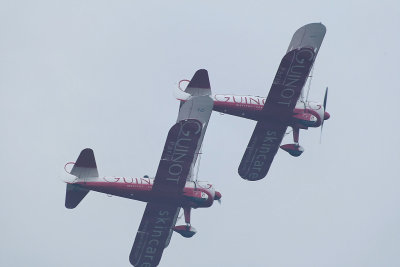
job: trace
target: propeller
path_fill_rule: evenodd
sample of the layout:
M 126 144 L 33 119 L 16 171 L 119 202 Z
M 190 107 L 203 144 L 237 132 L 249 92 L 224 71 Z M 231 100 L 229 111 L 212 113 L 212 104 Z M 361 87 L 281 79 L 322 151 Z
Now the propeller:
M 327 102 L 328 91 L 328 87 L 326 87 L 326 89 L 324 99 L 323 105 L 324 111 L 324 115 L 322 119 L 321 126 L 320 141 L 321 144 L 322 135 L 323 127 L 325 119 L 325 115 Z
M 328 92 L 328 88 L 327 86 L 324 98 L 324 104 L 323 102 L 324 112 L 326 109 L 327 100 Z

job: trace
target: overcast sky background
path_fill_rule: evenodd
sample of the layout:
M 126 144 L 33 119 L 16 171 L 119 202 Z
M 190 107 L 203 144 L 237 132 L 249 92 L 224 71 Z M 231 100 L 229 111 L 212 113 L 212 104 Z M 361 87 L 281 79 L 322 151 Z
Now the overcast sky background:
M 213 113 L 204 141 L 200 179 L 212 182 L 223 195 L 222 204 L 192 212 L 192 224 L 199 232 L 190 240 L 174 234 L 159 266 L 400 266 L 400 242 L 399 117 L 400 5 L 398 1 L 160 1 L 4 1 L 0 2 L 0 164 L 2 173 L 0 191 L 0 266 L 79 266 L 130 266 L 128 257 L 145 207 L 144 203 L 91 192 L 74 211 L 65 209 L 64 163 L 75 160 L 82 149 L 89 147 L 94 150 L 100 175 L 141 176 L 155 174 L 167 134 L 177 117 L 178 103 L 171 94 L 180 79 L 190 78 L 198 68 L 208 69 L 213 92 L 266 96 L 279 64 L 296 29 L 310 22 L 323 22 L 328 30 L 316 61 L 310 99 L 322 102 L 325 87 L 329 86 L 328 110 L 332 118 L 325 123 L 322 144 L 319 144 L 319 128 L 301 132 L 300 143 L 306 150 L 300 158 L 294 158 L 282 150 L 278 152 L 268 176 L 255 183 L 242 180 L 237 173 L 238 166 L 255 125 L 254 121 Z M 286 136 L 284 143 L 292 142 L 292 136 Z

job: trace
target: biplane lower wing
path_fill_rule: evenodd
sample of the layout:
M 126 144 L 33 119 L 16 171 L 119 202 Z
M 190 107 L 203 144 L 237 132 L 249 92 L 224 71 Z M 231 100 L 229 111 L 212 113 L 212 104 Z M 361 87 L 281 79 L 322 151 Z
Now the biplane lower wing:
M 176 221 L 180 208 L 180 207 L 172 205 L 167 205 L 151 203 L 148 203 L 143 216 L 130 254 L 129 259 L 133 266 L 141 266 L 152 267 L 158 265 L 162 256 L 164 248 L 168 245 L 171 235 L 172 228 L 175 226 Z
M 284 136 L 287 126 L 283 124 L 275 122 L 265 122 L 259 121 L 256 126 L 239 166 L 238 171 L 239 175 L 244 179 L 252 181 L 260 180 L 265 177 L 278 150 Z

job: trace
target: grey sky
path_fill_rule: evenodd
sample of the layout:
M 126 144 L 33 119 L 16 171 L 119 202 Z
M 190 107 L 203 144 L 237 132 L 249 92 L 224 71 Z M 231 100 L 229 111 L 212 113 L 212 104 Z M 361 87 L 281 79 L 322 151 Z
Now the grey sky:
M 204 140 L 200 179 L 212 182 L 223 195 L 222 204 L 206 209 L 196 209 L 192 214 L 192 224 L 199 232 L 190 240 L 175 234 L 164 254 L 160 266 L 372 266 L 399 266 L 400 228 L 399 134 L 398 113 L 399 88 L 400 4 L 396 1 L 276 1 L 145 1 L 4 1 L 0 2 L 0 159 L 2 170 L 0 193 L 1 218 L 0 223 L 0 266 L 130 266 L 128 257 L 145 207 L 143 203 L 91 192 L 74 211 L 65 209 L 64 163 L 75 160 L 82 148 L 90 147 L 94 150 L 100 175 L 151 176 L 155 174 L 168 130 L 175 121 L 179 105 L 171 93 L 179 79 L 190 78 L 199 67 L 208 69 L 213 92 L 265 96 L 294 31 L 303 25 L 312 22 L 323 22 L 328 30 L 316 61 L 310 99 L 322 102 L 325 86 L 329 85 L 328 110 L 332 117 L 324 126 L 323 143 L 319 146 L 319 128 L 301 132 L 300 142 L 306 150 L 300 158 L 293 158 L 283 151 L 279 152 L 266 179 L 256 182 L 243 181 L 236 171 L 254 127 L 254 122 L 226 115 L 213 114 Z M 287 136 L 283 142 L 292 142 Z

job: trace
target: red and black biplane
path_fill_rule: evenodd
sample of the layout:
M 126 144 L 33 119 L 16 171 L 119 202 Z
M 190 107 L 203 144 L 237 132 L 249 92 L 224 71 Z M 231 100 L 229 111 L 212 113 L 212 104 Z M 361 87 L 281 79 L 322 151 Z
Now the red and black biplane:
M 198 182 L 193 175 L 195 165 L 213 107 L 213 101 L 210 96 L 211 92 L 207 70 L 198 70 L 188 86 L 192 96 L 180 106 L 177 122 L 169 131 L 155 178 L 143 177 L 139 178 L 131 177 L 99 177 L 93 151 L 85 148 L 80 154 L 69 173 L 77 177 L 74 181 L 67 183 L 65 206 L 70 209 L 75 208 L 87 194 L 90 190 L 140 201 L 148 202 L 129 257 L 132 266 L 157 266 L 160 262 L 163 251 L 169 244 L 173 231 L 177 232 L 185 237 L 192 237 L 196 232 L 190 221 L 191 208 L 203 208 L 212 206 L 215 201 L 220 201 L 221 195 L 209 182 Z M 185 225 L 175 226 L 181 207 L 184 211 Z
M 185 237 L 192 237 L 197 231 L 191 226 L 190 217 L 192 208 L 211 207 L 215 201 L 220 201 L 222 196 L 210 183 L 197 181 L 193 172 L 212 110 L 258 121 L 239 167 L 239 173 L 242 178 L 253 181 L 261 179 L 266 176 L 275 155 L 280 147 L 294 156 L 299 156 L 304 150 L 299 144 L 299 130 L 311 127 L 322 127 L 325 120 L 331 116 L 326 112 L 327 90 L 323 104 L 312 103 L 302 97 L 302 91 L 319 50 L 326 31 L 325 27 L 318 22 L 304 26 L 295 32 L 287 52 L 280 64 L 267 98 L 252 96 L 224 95 L 212 95 L 207 70 L 198 70 L 189 83 L 181 100 L 177 122 L 169 131 L 155 178 L 143 177 L 99 177 L 94 154 L 91 149 L 83 149 L 69 173 L 75 177 L 74 181 L 67 182 L 65 206 L 70 209 L 75 208 L 90 190 L 140 201 L 148 202 L 129 257 L 132 266 L 150 267 L 159 265 L 164 249 L 169 245 L 173 230 Z M 293 128 L 294 144 L 280 145 L 288 126 Z M 184 211 L 185 225 L 176 226 L 181 207 Z
M 212 96 L 214 103 L 213 110 L 219 112 L 258 121 L 255 128 L 238 169 L 239 175 L 244 179 L 252 181 L 259 180 L 265 177 L 279 148 L 283 149 L 293 156 L 300 156 L 304 150 L 299 144 L 299 130 L 311 127 L 321 127 L 321 132 L 325 120 L 329 119 L 330 115 L 326 110 L 327 94 L 326 90 L 323 104 L 309 101 L 308 96 L 304 98 L 302 92 L 321 45 L 326 32 L 325 26 L 320 23 L 312 23 L 299 28 L 293 36 L 286 53 L 280 64 L 267 97 L 218 94 Z M 289 126 L 293 129 L 294 144 L 280 145 Z M 184 101 L 190 96 L 190 90 L 186 89 L 183 94 L 179 89 L 176 96 L 179 100 Z

